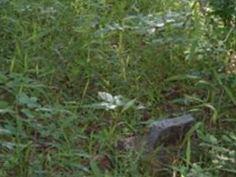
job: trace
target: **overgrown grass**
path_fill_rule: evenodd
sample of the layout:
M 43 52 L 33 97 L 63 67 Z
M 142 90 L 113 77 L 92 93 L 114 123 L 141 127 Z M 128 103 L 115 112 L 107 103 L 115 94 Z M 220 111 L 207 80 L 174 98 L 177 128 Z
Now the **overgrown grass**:
M 235 26 L 223 26 L 221 20 L 216 17 L 204 15 L 200 11 L 199 4 L 191 1 L 156 0 L 151 2 L 143 0 L 98 1 L 88 0 L 50 0 L 37 1 L 29 0 L 2 0 L 0 4 L 0 69 L 0 177 L 17 176 L 22 177 L 35 176 L 118 176 L 172 176 L 176 175 L 189 176 L 235 176 L 236 138 L 235 125 L 236 107 L 236 83 L 235 68 L 229 67 L 235 59 L 236 37 Z M 186 113 L 192 113 L 197 119 L 195 127 L 187 134 L 180 154 L 171 155 L 167 165 L 156 165 L 156 160 L 144 160 L 142 152 L 118 150 L 117 146 L 118 141 L 127 137 L 145 134 L 147 124 L 159 118 L 180 115 Z M 93 105 L 99 102 L 97 95 L 100 90 L 115 95 L 122 95 L 128 102 L 124 107 L 113 110 L 98 109 Z M 136 109 L 139 104 L 145 106 L 144 110 Z

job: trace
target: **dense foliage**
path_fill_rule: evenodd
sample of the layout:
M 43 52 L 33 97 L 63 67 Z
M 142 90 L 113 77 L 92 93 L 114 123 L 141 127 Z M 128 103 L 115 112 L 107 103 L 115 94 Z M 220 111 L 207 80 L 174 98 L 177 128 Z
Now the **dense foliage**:
M 212 6 L 213 10 L 213 14 L 216 15 L 220 16 L 224 22 L 225 25 L 230 25 L 234 24 L 235 26 L 236 14 L 236 1 L 232 0 L 210 0 L 209 3 Z
M 186 177 L 197 176 L 235 176 L 236 138 L 236 55 L 235 0 L 210 0 L 203 5 L 196 0 L 153 0 L 152 2 L 144 0 L 28 0 L 0 0 L 0 166 L 0 176 L 34 177 L 49 176 L 61 177 L 100 176 L 124 177 L 129 176 L 182 176 Z M 186 114 L 191 113 L 196 119 L 196 123 L 181 142 L 172 148 L 161 162 L 154 158 L 160 154 L 153 154 L 153 158 L 145 159 L 145 153 L 141 151 L 118 149 L 118 141 L 146 133 L 148 127 L 154 120 Z

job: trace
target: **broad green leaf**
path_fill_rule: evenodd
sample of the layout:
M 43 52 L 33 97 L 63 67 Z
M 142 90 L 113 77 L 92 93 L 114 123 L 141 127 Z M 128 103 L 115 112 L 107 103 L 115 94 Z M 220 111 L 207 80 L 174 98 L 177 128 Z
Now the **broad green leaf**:
M 122 112 L 124 112 L 128 109 L 134 106 L 136 101 L 136 99 L 135 99 L 128 101 L 124 106 L 122 110 Z
M 24 105 L 25 105 L 30 108 L 35 108 L 40 107 L 39 103 L 37 103 L 37 100 L 39 100 L 35 97 L 30 97 L 24 93 L 22 93 L 17 96 L 19 104 Z
M 201 78 L 199 76 L 189 75 L 175 75 L 177 76 L 173 76 L 166 79 L 166 81 L 173 81 L 186 80 L 190 80 L 188 79 L 193 80 L 197 80 Z

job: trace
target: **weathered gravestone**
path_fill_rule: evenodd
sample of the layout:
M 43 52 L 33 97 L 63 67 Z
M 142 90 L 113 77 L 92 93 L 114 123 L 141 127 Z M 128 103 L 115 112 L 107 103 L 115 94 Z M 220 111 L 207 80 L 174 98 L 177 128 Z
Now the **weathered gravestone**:
M 170 144 L 174 144 L 181 140 L 189 129 L 190 129 L 194 122 L 194 118 L 190 115 L 184 115 L 179 117 L 166 119 L 159 121 L 154 122 L 150 128 L 149 132 L 146 139 L 146 146 L 149 152 L 153 150 L 159 145 L 163 144 L 167 146 Z
M 123 139 L 118 142 L 118 148 L 127 150 L 130 149 L 137 149 L 144 148 L 144 151 L 148 153 L 153 151 L 160 145 L 168 146 L 171 145 L 176 144 L 182 140 L 186 133 L 191 127 L 193 124 L 195 119 L 190 115 L 188 114 L 186 115 L 185 115 L 173 118 L 169 118 L 162 120 L 158 120 L 152 123 L 152 124 L 149 128 L 148 134 L 143 136 L 133 136 Z

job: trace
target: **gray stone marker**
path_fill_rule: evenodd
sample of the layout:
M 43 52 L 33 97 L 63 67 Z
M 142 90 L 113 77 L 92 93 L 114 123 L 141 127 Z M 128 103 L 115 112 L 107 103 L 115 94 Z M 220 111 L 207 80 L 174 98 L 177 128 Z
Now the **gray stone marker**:
M 169 118 L 162 120 L 158 120 L 153 122 L 149 129 L 149 131 L 146 135 L 142 136 L 136 135 L 126 138 L 122 140 L 118 141 L 117 146 L 118 149 L 125 150 L 132 150 L 130 149 L 136 150 L 143 149 L 146 153 L 150 153 L 155 150 L 157 146 L 162 145 L 167 146 L 171 145 L 176 144 L 181 141 L 186 133 L 191 127 L 193 124 L 195 120 L 191 115 L 187 114 L 182 116 L 173 118 Z
M 189 114 L 178 117 L 166 119 L 159 121 L 154 122 L 150 128 L 149 132 L 146 138 L 146 144 L 148 153 L 149 152 L 154 150 L 158 145 L 162 144 L 166 144 L 166 145 L 177 142 L 178 141 L 182 138 L 191 127 L 193 124 L 195 119 Z

